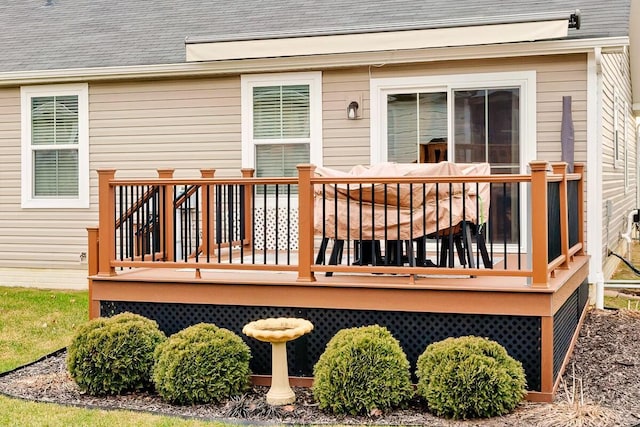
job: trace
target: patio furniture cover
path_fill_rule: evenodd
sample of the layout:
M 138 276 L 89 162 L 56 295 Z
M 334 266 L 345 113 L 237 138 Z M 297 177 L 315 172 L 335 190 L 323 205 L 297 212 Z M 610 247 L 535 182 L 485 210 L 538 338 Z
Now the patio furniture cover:
M 382 163 L 368 167 L 359 165 L 346 172 L 318 166 L 315 171 L 317 177 L 352 178 L 417 178 L 415 183 L 358 183 L 318 184 L 314 185 L 314 227 L 316 235 L 343 240 L 409 240 L 438 232 L 443 233 L 465 220 L 477 224 L 484 223 L 488 217 L 490 184 L 472 179 L 470 183 L 448 183 L 447 177 L 490 175 L 489 163 L 467 164 L 442 162 L 433 164 L 412 164 Z M 419 178 L 443 176 L 439 184 L 419 182 Z

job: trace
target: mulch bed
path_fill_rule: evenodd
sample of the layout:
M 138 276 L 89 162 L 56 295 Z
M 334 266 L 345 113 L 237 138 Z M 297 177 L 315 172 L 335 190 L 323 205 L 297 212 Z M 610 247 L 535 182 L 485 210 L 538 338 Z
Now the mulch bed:
M 246 395 L 217 404 L 177 406 L 166 403 L 153 393 L 134 393 L 121 396 L 95 397 L 81 393 L 66 372 L 65 360 L 66 352 L 62 351 L 35 363 L 3 375 L 0 379 L 0 393 L 24 399 L 93 408 L 134 410 L 169 415 L 247 424 L 364 424 L 399 425 L 462 426 L 634 426 L 640 423 L 640 312 L 619 310 L 591 311 L 587 317 L 560 390 L 554 404 L 523 403 L 510 415 L 484 420 L 474 420 L 463 422 L 448 421 L 429 414 L 423 402 L 416 398 L 408 408 L 387 413 L 373 413 L 362 417 L 334 416 L 319 409 L 310 390 L 295 388 L 297 401 L 291 405 L 272 407 L 264 403 L 265 387 L 254 387 Z

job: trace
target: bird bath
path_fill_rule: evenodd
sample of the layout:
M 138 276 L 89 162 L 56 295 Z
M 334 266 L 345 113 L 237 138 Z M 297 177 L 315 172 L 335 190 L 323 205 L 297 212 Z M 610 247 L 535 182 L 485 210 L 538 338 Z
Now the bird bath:
M 272 343 L 272 376 L 271 387 L 266 396 L 267 403 L 271 405 L 284 405 L 295 401 L 295 395 L 289 384 L 286 348 L 286 342 L 291 341 L 313 330 L 313 324 L 308 320 L 297 318 L 270 318 L 253 321 L 245 325 L 242 331 L 245 335 L 252 337 L 260 341 Z

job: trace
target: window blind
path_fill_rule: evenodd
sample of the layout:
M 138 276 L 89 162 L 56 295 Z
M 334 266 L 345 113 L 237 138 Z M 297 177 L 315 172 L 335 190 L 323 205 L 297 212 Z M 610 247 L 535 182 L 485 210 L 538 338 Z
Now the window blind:
M 31 98 L 31 144 L 33 168 L 33 197 L 69 197 L 78 196 L 79 192 L 78 175 L 79 171 L 78 152 L 78 95 L 58 96 L 35 97 Z
M 309 85 L 291 85 L 288 86 L 253 87 L 253 127 L 255 139 L 276 139 L 299 138 L 310 138 L 309 116 L 310 110 Z
M 310 158 L 310 142 L 304 141 L 310 139 L 310 94 L 309 85 L 262 86 L 253 88 L 253 134 L 255 145 L 255 160 L 256 176 L 297 176 L 296 164 L 308 163 Z
M 293 176 L 297 176 L 297 172 L 296 165 L 309 162 L 309 144 L 265 144 L 256 146 L 256 176 L 261 177 L 274 176 L 278 177 Z

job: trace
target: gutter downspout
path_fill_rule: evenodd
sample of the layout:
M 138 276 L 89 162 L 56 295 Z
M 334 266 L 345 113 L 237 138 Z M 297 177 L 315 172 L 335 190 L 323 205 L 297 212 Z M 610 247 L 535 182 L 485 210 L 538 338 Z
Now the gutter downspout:
M 588 55 L 587 82 L 587 115 L 588 119 L 587 132 L 587 225 L 587 250 L 591 257 L 589 268 L 589 282 L 595 284 L 595 303 L 597 308 L 602 309 L 604 305 L 603 240 L 602 232 L 603 228 L 602 177 L 602 85 L 602 55 L 601 48 L 597 47 Z

